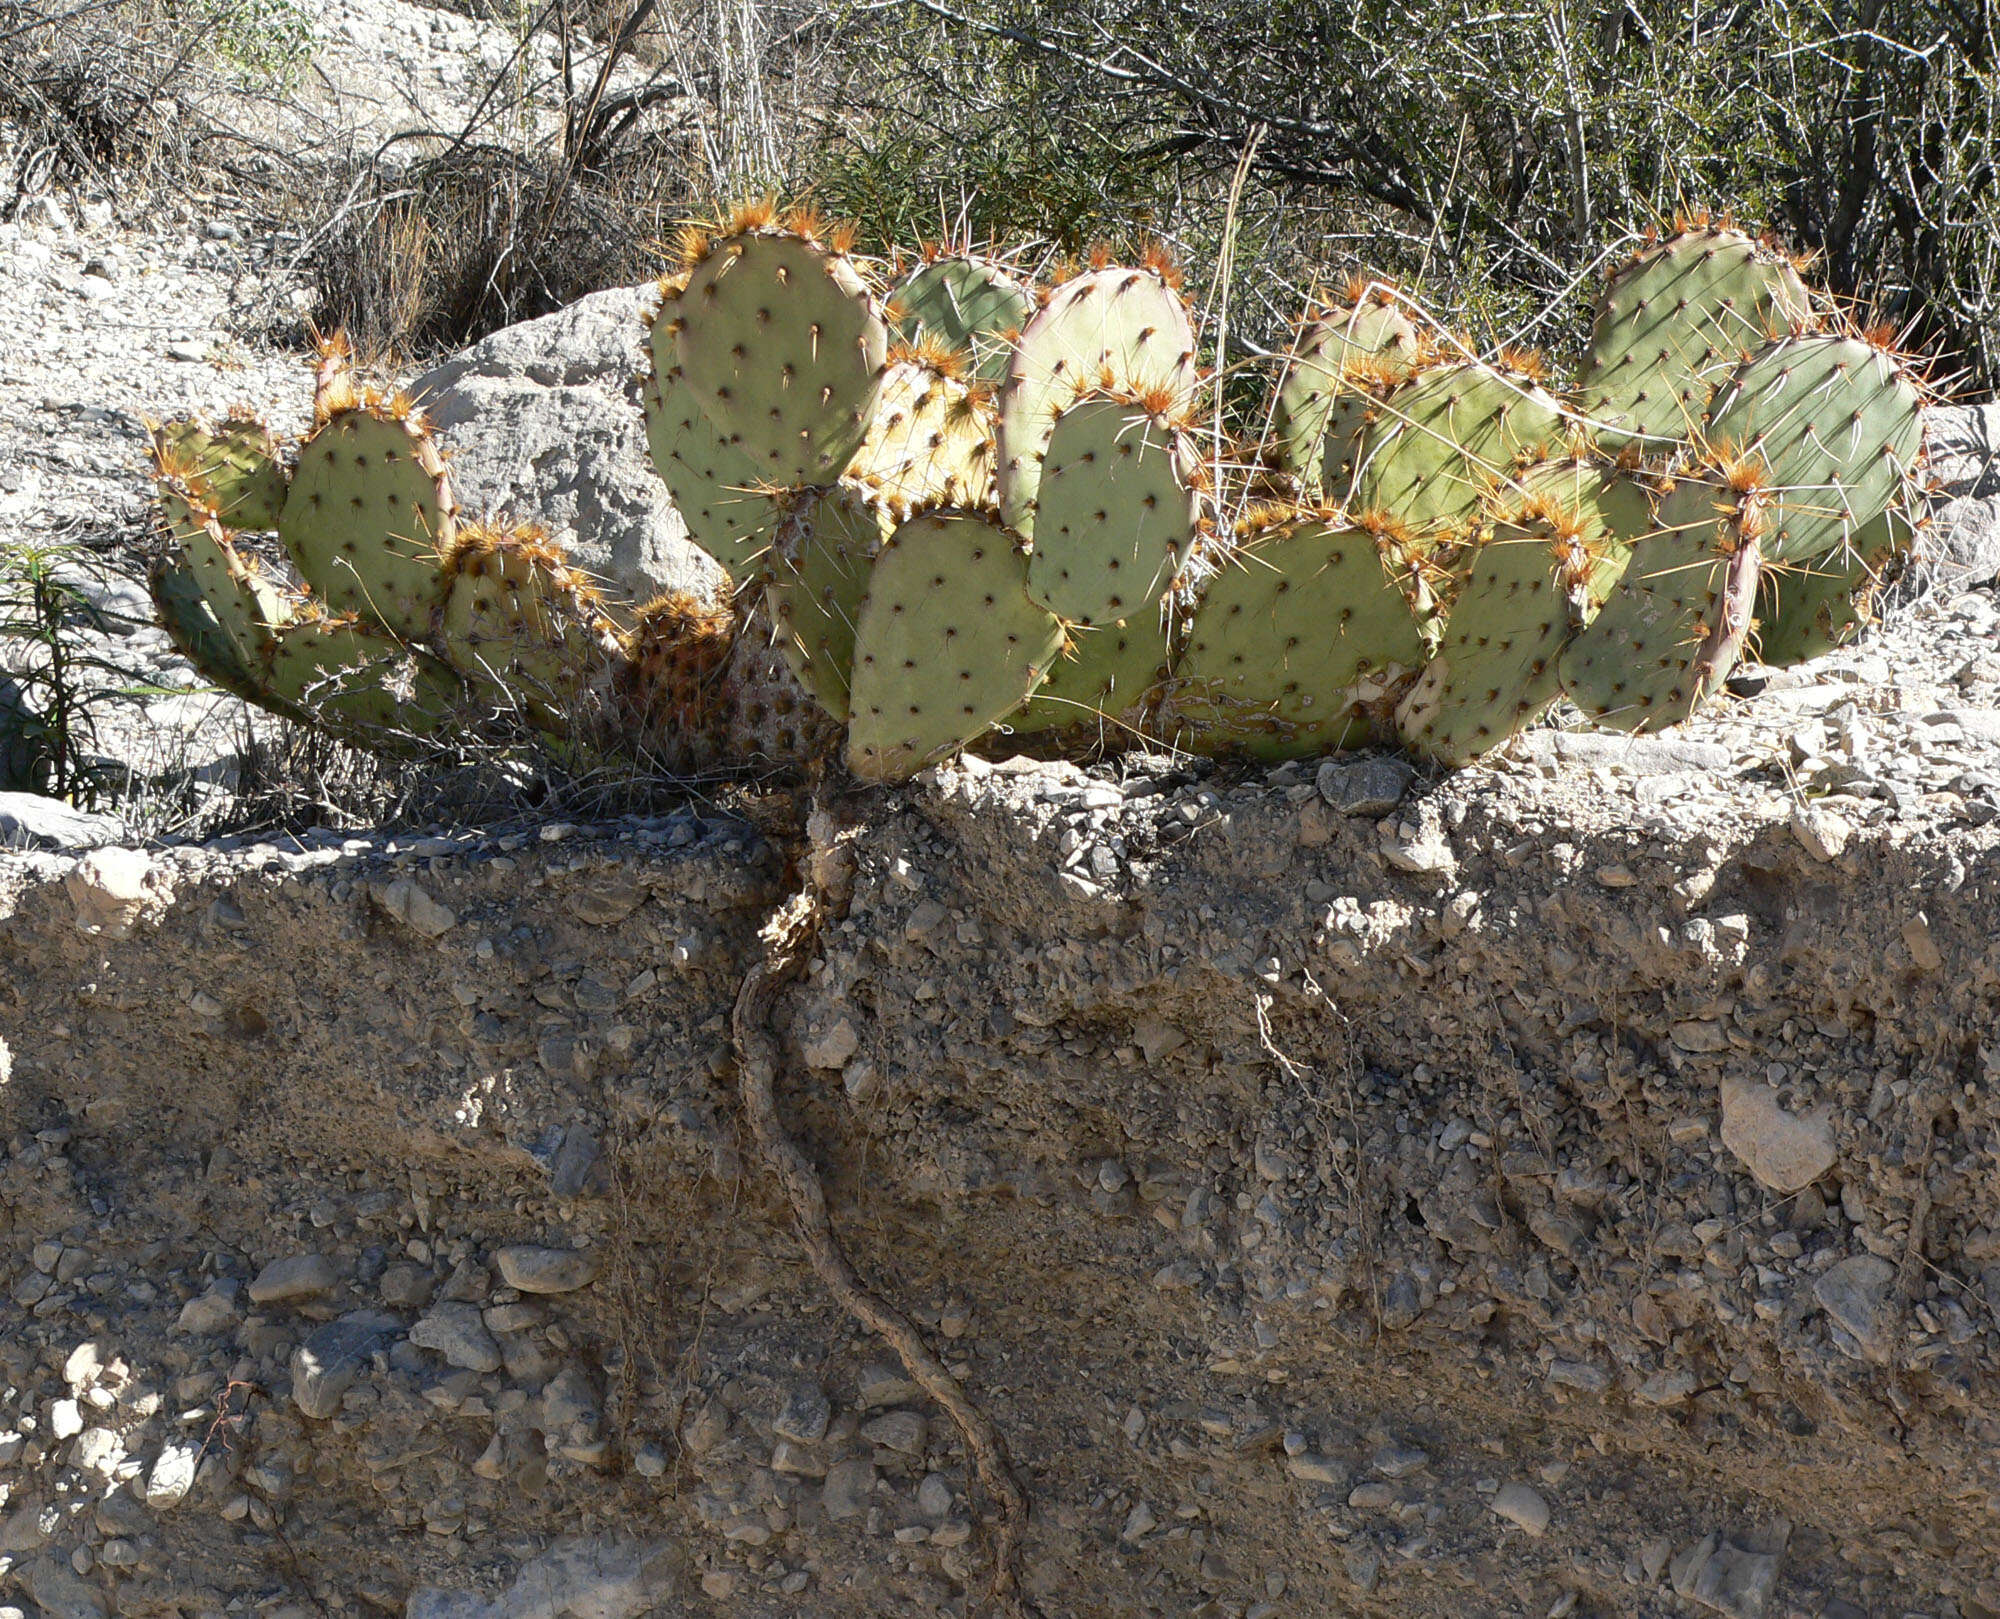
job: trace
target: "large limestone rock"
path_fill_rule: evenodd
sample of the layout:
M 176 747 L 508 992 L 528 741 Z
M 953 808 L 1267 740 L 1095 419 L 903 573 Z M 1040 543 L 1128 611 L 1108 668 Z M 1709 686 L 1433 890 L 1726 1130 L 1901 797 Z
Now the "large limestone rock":
M 454 491 L 461 506 L 477 515 L 502 512 L 539 521 L 611 595 L 639 603 L 666 589 L 717 590 L 722 572 L 693 542 L 649 460 L 637 380 L 646 366 L 640 311 L 648 289 L 630 286 L 597 293 L 551 315 L 501 330 L 420 377 L 412 386 L 449 450 Z
M 1936 407 L 1926 416 L 1926 448 L 1929 472 L 1935 484 L 1931 521 L 1920 535 L 1911 584 L 1900 593 L 1906 597 L 1930 590 L 1968 588 L 2000 574 L 2000 404 Z

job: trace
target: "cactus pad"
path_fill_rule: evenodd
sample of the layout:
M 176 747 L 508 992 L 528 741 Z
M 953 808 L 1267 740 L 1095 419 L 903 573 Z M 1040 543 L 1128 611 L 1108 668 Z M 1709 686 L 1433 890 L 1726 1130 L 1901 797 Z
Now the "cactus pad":
M 1040 683 L 1062 647 L 1060 621 L 1028 599 L 1025 561 L 998 524 L 976 514 L 943 512 L 921 516 L 899 527 L 877 559 L 858 621 L 847 753 L 850 768 L 865 780 L 902 780 L 956 749 L 1019 706 Z
M 1125 621 L 1077 632 L 1025 706 L 1003 723 L 1017 738 L 1052 735 L 1066 745 L 1097 752 L 1114 752 L 1143 740 L 1170 658 L 1170 640 L 1161 614 L 1150 610 Z
M 1856 531 L 1850 546 L 1795 568 L 1761 570 L 1758 581 L 1754 646 L 1759 661 L 1781 668 L 1803 662 L 1848 644 L 1872 620 L 1875 597 L 1909 552 L 1913 536 L 1912 524 L 1894 507 Z
M 1354 746 L 1371 739 L 1375 718 L 1425 661 L 1424 634 L 1394 568 L 1395 534 L 1344 523 L 1327 511 L 1279 521 L 1243 542 L 1230 569 L 1210 581 L 1189 625 L 1187 646 L 1171 683 L 1161 724 L 1181 743 L 1204 753 L 1240 752 L 1259 758 L 1285 758 Z
M 308 712 L 333 729 L 369 745 L 432 736 L 444 727 L 462 703 L 462 688 L 446 666 L 365 623 L 357 614 L 337 617 L 304 616 L 277 631 L 262 663 L 262 684 L 271 697 Z
M 889 342 L 882 316 L 854 263 L 807 234 L 779 229 L 751 230 L 719 240 L 691 270 L 685 290 L 663 316 L 676 341 L 680 366 L 701 407 L 722 437 L 771 481 L 780 485 L 831 483 L 860 446 L 875 406 Z
M 808 494 L 781 527 L 765 598 L 783 652 L 793 673 L 832 717 L 848 719 L 856 624 L 867 590 L 873 560 L 896 526 L 881 506 L 844 487 Z
M 690 538 L 737 580 L 755 574 L 771 538 L 777 512 L 765 492 L 765 475 L 745 456 L 725 442 L 707 416 L 674 359 L 673 343 L 656 321 L 650 341 L 656 369 L 643 391 L 647 437 L 653 463 L 688 529 Z
M 262 669 L 243 663 L 231 638 L 222 629 L 209 606 L 202 587 L 185 561 L 162 557 L 155 560 L 149 572 L 149 589 L 160 619 L 174 647 L 211 683 L 245 700 L 272 706 L 260 682 Z
M 1320 495 L 1327 453 L 1325 445 L 1337 401 L 1354 387 L 1362 373 L 1372 378 L 1397 379 L 1408 372 L 1418 344 L 1418 333 L 1386 287 L 1354 288 L 1358 295 L 1307 322 L 1287 359 L 1273 400 L 1269 442 L 1271 458 L 1280 469 L 1293 474 L 1308 495 Z
M 330 610 L 338 614 L 357 613 L 408 642 L 425 638 L 442 595 L 441 561 L 453 535 L 453 510 L 441 457 L 415 417 L 362 404 L 333 414 L 304 442 L 278 527 L 295 567 Z
M 1811 319 L 1810 295 L 1789 260 L 1737 231 L 1702 227 L 1684 231 L 1645 249 L 1613 273 L 1599 298 L 1589 351 L 1578 376 L 1582 410 L 1610 447 L 1637 435 L 1668 440 L 1686 439 L 1701 421 L 1712 390 L 1736 366 L 1743 354 Z
M 240 556 L 218 518 L 191 502 L 179 488 L 162 488 L 160 498 L 188 574 L 205 599 L 217 627 L 230 642 L 240 667 L 254 669 L 271 644 L 273 632 L 292 616 L 292 606 L 275 586 L 259 575 L 253 564 Z
M 1593 622 L 1565 649 L 1559 671 L 1563 689 L 1576 705 L 1600 724 L 1631 732 L 1652 732 L 1681 721 L 1720 686 L 1735 663 L 1749 630 L 1760 559 L 1757 535 L 1763 516 L 1755 497 L 1737 493 L 1720 480 L 1692 476 L 1681 480 L 1659 502 L 1653 527 L 1633 545 L 1631 559 Z
M 1388 512 L 1421 536 L 1453 537 L 1478 513 L 1489 490 L 1520 463 L 1540 453 L 1561 432 L 1562 412 L 1558 401 L 1534 380 L 1473 361 L 1458 361 L 1421 370 L 1383 395 L 1362 437 L 1349 505 L 1355 510 Z
M 613 640 L 593 590 L 532 525 L 504 531 L 482 525 L 462 524 L 445 567 L 447 588 L 437 620 L 437 642 L 453 667 L 490 696 L 495 694 L 544 729 L 575 724 L 581 699 L 601 678 Z
M 1772 502 L 1761 550 L 1768 561 L 1791 564 L 1851 551 L 1854 536 L 1902 495 L 1922 449 L 1921 395 L 1899 358 L 1859 337 L 1811 335 L 1772 342 L 1739 367 L 1715 393 L 1703 432 L 1713 446 L 1733 445 L 1764 464 Z
M 1649 530 L 1652 516 L 1649 492 L 1623 473 L 1588 460 L 1566 458 L 1528 468 L 1494 505 L 1492 528 L 1465 561 L 1439 650 L 1397 710 L 1397 731 L 1410 748 L 1449 766 L 1461 765 L 1498 745 L 1536 718 L 1560 693 L 1559 659 L 1571 636 L 1591 620 L 1627 564 L 1633 542 Z
M 1011 354 L 1011 341 L 1027 323 L 1036 306 L 1033 293 L 998 265 L 970 255 L 942 256 L 919 266 L 893 291 L 888 307 L 902 341 L 914 345 L 929 338 L 965 355 L 975 379 L 997 383 L 1005 377 Z
M 267 530 L 276 527 L 285 500 L 288 479 L 266 424 L 251 416 L 233 415 L 213 425 L 196 418 L 151 426 L 154 463 L 162 478 L 179 479 L 195 500 L 213 510 L 226 527 L 238 530 Z
M 974 389 L 920 359 L 905 359 L 889 366 L 867 436 L 843 478 L 880 504 L 899 522 L 918 510 L 938 506 L 986 506 L 993 501 L 993 411 L 984 388 Z
M 1088 272 L 1058 286 L 1024 329 L 1012 355 L 1001 400 L 997 437 L 999 503 L 1004 523 L 1032 539 L 1042 462 L 1058 414 L 1085 390 L 1108 384 L 1141 396 L 1158 395 L 1157 407 L 1170 413 L 1184 408 L 1196 382 L 1193 330 L 1185 303 L 1160 272 L 1150 269 L 1109 268 Z
M 1132 396 L 1094 391 L 1059 411 L 1042 467 L 1036 524 L 1037 541 L 1028 563 L 1028 587 L 1034 600 L 1073 624 L 1088 627 L 1150 613 L 1193 547 L 1201 503 L 1196 487 L 1204 470 L 1183 424 L 1153 412 Z

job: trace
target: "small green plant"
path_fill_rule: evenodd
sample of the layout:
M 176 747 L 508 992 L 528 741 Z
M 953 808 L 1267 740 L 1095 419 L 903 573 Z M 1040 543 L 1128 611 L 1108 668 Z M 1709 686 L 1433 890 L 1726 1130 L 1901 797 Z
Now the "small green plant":
M 106 706 L 131 688 L 132 672 L 93 648 L 87 632 L 107 627 L 107 613 L 93 602 L 88 585 L 110 575 L 108 565 L 96 554 L 74 544 L 29 544 L 0 551 L 0 787 L 49 795 L 88 809 L 110 796 L 114 784 L 94 752 L 98 720 Z
M 313 35 L 310 14 L 294 0 L 199 0 L 195 10 L 205 25 L 203 31 L 216 58 L 245 72 L 285 87 L 292 83 L 312 53 Z

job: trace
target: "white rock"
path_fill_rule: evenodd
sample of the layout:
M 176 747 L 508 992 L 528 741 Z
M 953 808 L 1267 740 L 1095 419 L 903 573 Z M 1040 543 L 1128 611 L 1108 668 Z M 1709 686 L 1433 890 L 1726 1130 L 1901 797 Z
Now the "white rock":
M 1784 1195 L 1802 1190 L 1830 1168 L 1837 1157 L 1831 1124 L 1821 1111 L 1801 1117 L 1784 1110 L 1771 1088 L 1758 1081 L 1747 1081 L 1731 1076 L 1721 1082 L 1722 1142 L 1763 1185 Z
M 1547 1502 L 1539 1492 L 1525 1483 L 1511 1482 L 1499 1488 L 1490 1503 L 1491 1510 L 1498 1516 L 1515 1524 L 1531 1536 L 1539 1538 L 1545 1533 L 1550 1521 L 1551 1511 Z
M 417 883 L 408 878 L 398 878 L 374 891 L 377 901 L 386 912 L 428 939 L 439 937 L 457 924 L 455 913 L 439 902 Z
M 85 853 L 64 883 L 75 909 L 77 928 L 85 933 L 117 939 L 127 937 L 144 912 L 149 897 L 148 882 L 152 862 L 143 850 L 110 846 Z
M 144 1488 L 144 1500 L 155 1508 L 171 1507 L 185 1497 L 194 1484 L 200 1456 L 200 1446 L 191 1440 L 168 1441 L 162 1449 L 147 1477 Z

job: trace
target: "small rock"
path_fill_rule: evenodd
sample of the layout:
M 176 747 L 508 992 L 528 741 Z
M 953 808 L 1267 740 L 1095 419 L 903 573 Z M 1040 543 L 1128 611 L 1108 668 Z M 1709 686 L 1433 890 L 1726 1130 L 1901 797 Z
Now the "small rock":
M 1901 929 L 1901 938 L 1915 966 L 1921 971 L 1934 972 L 1943 966 L 1944 959 L 1932 936 L 1926 914 L 1919 912 L 1904 923 Z
M 116 939 L 127 937 L 145 909 L 152 863 L 143 851 L 118 846 L 95 849 L 84 855 L 64 881 L 76 913 L 76 925 L 81 932 Z
M 1537 1490 L 1523 1483 L 1511 1482 L 1499 1488 L 1490 1503 L 1491 1510 L 1500 1517 L 1514 1523 L 1532 1537 L 1539 1538 L 1546 1532 L 1551 1514 L 1548 1503 Z
M 861 1517 L 866 1510 L 868 1497 L 876 1481 L 876 1471 L 872 1460 L 852 1459 L 837 1463 L 829 1468 L 821 1496 L 822 1507 L 828 1518 L 836 1522 L 848 1521 Z
M 1398 819 L 1384 818 L 1378 822 L 1378 839 L 1383 857 L 1391 867 L 1410 874 L 1448 877 L 1457 871 L 1457 858 L 1435 804 L 1427 801 L 1415 806 L 1415 812 Z
M 1309 1451 L 1287 1458 L 1286 1467 L 1291 1476 L 1303 1482 L 1339 1487 L 1347 1483 L 1350 1475 L 1348 1467 L 1338 1459 Z
M 926 1475 L 920 1484 L 916 1493 L 916 1500 L 919 1512 L 934 1520 L 942 1519 L 948 1515 L 953 1505 L 953 1492 L 949 1482 L 943 1474 L 933 1472 Z
M 1403 759 L 1388 755 L 1344 760 L 1328 760 L 1320 765 L 1314 782 L 1321 797 L 1330 807 L 1350 816 L 1382 816 L 1399 807 L 1417 771 Z
M 1854 833 L 1853 825 L 1835 811 L 1809 803 L 1795 806 L 1790 817 L 1790 829 L 1798 842 L 1814 860 L 1823 863 L 1834 861 L 1843 853 Z
M 901 1369 L 882 1362 L 876 1362 L 864 1367 L 858 1378 L 857 1405 L 864 1410 L 905 1404 L 922 1399 L 925 1394 L 921 1387 L 906 1377 Z
M 232 1278 L 212 1284 L 204 1293 L 186 1301 L 176 1319 L 175 1332 L 197 1336 L 211 1336 L 227 1330 L 239 1319 L 236 1297 L 240 1284 Z
M 1735 761 L 1728 747 L 1673 737 L 1626 736 L 1595 732 L 1574 732 L 1544 729 L 1518 736 L 1513 745 L 1514 756 L 1526 762 L 1545 765 L 1601 766 L 1622 773 L 1644 776 L 1689 773 L 1713 777 L 1734 774 Z
M 1867 1253 L 1842 1260 L 1826 1271 L 1815 1283 L 1813 1294 L 1830 1319 L 1847 1334 L 1859 1350 L 1859 1358 L 1878 1364 L 1888 1364 L 1894 1347 L 1895 1326 L 1889 1293 L 1896 1276 L 1895 1267 L 1879 1256 Z
M 318 1328 L 291 1354 L 292 1398 L 302 1413 L 317 1420 L 329 1420 L 339 1409 L 342 1397 L 369 1364 L 375 1351 L 388 1344 L 401 1325 L 395 1317 L 376 1311 L 358 1311 Z
M 450 1365 L 484 1373 L 498 1370 L 503 1362 L 499 1346 L 485 1326 L 479 1308 L 471 1303 L 448 1302 L 436 1305 L 418 1321 L 408 1334 L 412 1344 L 440 1353 Z
M 801 1053 L 810 1067 L 823 1070 L 842 1068 L 859 1051 L 860 1037 L 852 1021 L 843 1016 L 826 1029 L 808 1036 L 801 1046 Z
M 29 1564 L 23 1572 L 28 1593 L 40 1611 L 40 1619 L 106 1619 L 107 1607 L 101 1594 L 65 1562 L 44 1556 Z
M 676 1611 L 676 1549 L 667 1541 L 614 1540 L 609 1537 L 563 1540 L 520 1568 L 511 1587 L 489 1600 L 471 1591 L 423 1586 L 409 1592 L 404 1619 L 638 1619 L 647 1613 Z M 733 1578 L 725 1593 L 735 1590 Z
M 1120 1532 L 1120 1541 L 1128 1545 L 1137 1544 L 1144 1536 L 1157 1526 L 1158 1520 L 1149 1503 L 1142 1499 L 1129 1510 Z
M 1772 1554 L 1747 1551 L 1726 1540 L 1716 1547 L 1695 1576 L 1689 1594 L 1697 1601 L 1735 1619 L 1764 1619 L 1779 1576 L 1781 1558 Z
M 1721 1080 L 1722 1141 L 1763 1186 L 1787 1196 L 1813 1183 L 1833 1165 L 1837 1156 L 1831 1124 L 1823 1114 L 1795 1115 L 1780 1106 L 1775 1092 L 1762 1082 L 1731 1077 Z
M 806 1445 L 816 1444 L 824 1437 L 831 1422 L 832 1408 L 829 1398 L 817 1383 L 806 1382 L 794 1387 L 773 1422 L 772 1432 L 779 1438 Z
M 649 892 L 642 884 L 631 881 L 610 880 L 574 891 L 567 896 L 566 906 L 574 917 L 592 926 L 612 926 L 627 920 L 649 897 Z
M 1371 1468 L 1388 1479 L 1401 1479 L 1424 1469 L 1429 1463 L 1429 1454 L 1420 1448 L 1391 1443 L 1380 1447 L 1371 1458 Z
M 528 1245 L 515 1245 L 498 1249 L 493 1258 L 505 1284 L 527 1294 L 557 1294 L 575 1291 L 587 1285 L 596 1278 L 602 1265 L 599 1250 L 568 1250 Z
M 458 922 L 454 912 L 439 902 L 411 878 L 398 878 L 374 890 L 376 901 L 385 912 L 426 938 L 436 938 L 451 930 Z
M 861 1436 L 870 1443 L 907 1455 L 922 1456 L 928 1429 L 926 1419 L 915 1411 L 889 1411 L 861 1426 Z
M 144 1498 L 147 1504 L 157 1509 L 173 1506 L 185 1497 L 194 1484 L 201 1453 L 200 1445 L 190 1440 L 170 1441 L 164 1446 L 147 1476 L 144 1488 Z
M 331 1261 L 320 1253 L 305 1253 L 277 1259 L 266 1265 L 249 1285 L 249 1298 L 256 1304 L 281 1303 L 320 1296 L 334 1286 L 337 1276 Z
M 435 1279 L 428 1268 L 409 1262 L 398 1262 L 385 1269 L 377 1285 L 379 1295 L 383 1303 L 393 1308 L 419 1309 L 430 1302 L 435 1290 Z
M 53 1435 L 59 1441 L 70 1439 L 80 1433 L 85 1425 L 79 1404 L 75 1399 L 64 1399 L 53 1402 L 50 1411 L 50 1423 Z

